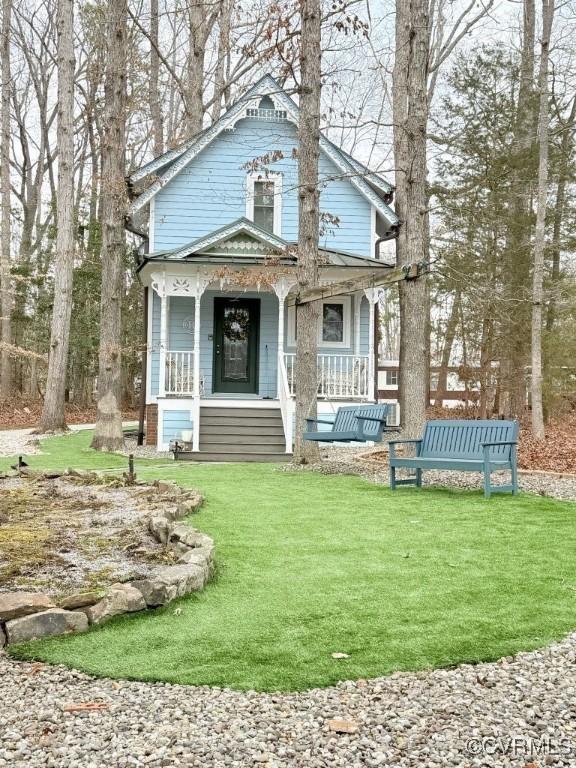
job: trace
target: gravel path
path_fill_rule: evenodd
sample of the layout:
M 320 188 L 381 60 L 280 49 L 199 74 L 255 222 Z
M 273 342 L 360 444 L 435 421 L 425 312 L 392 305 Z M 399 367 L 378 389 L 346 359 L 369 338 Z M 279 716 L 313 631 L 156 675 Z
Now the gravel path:
M 34 455 L 42 453 L 40 441 L 53 436 L 48 434 L 44 435 L 33 434 L 33 428 L 25 428 L 21 429 L 16 429 L 0 430 L 0 456 Z M 94 428 L 95 424 L 75 424 L 69 426 L 69 434 L 78 431 Z M 131 421 L 129 422 L 124 422 L 124 426 L 131 426 L 137 423 Z
M 395 766 L 413 768 L 492 766 L 517 768 L 564 767 L 576 765 L 576 634 L 546 649 L 491 663 L 418 673 L 397 673 L 388 678 L 346 683 L 302 693 L 276 695 L 234 692 L 230 690 L 92 679 L 64 668 L 13 662 L 1 654 L 2 706 L 0 710 L 0 766 L 14 768 L 49 766 L 60 768 L 96 768 L 130 766 L 274 767 L 289 766 L 306 768 Z M 92 712 L 65 712 L 66 706 L 101 701 L 106 708 Z M 330 731 L 329 719 L 342 718 L 358 731 L 350 734 Z
M 317 471 L 327 474 L 332 474 L 346 472 L 359 475 L 374 483 L 388 484 L 388 469 L 386 457 L 381 456 L 372 458 L 372 454 L 381 454 L 383 449 L 381 444 L 371 449 L 350 447 L 323 447 L 321 452 L 322 464 L 298 467 L 295 471 Z M 519 487 L 523 491 L 565 500 L 576 501 L 576 475 L 535 472 L 519 470 Z M 428 471 L 423 474 L 424 486 L 435 485 L 442 487 L 452 487 L 482 489 L 482 473 L 445 471 Z M 492 477 L 494 485 L 500 482 L 509 482 L 509 473 L 494 473 Z M 286 465 L 286 471 L 294 471 L 293 465 Z M 397 474 L 402 477 L 402 469 Z

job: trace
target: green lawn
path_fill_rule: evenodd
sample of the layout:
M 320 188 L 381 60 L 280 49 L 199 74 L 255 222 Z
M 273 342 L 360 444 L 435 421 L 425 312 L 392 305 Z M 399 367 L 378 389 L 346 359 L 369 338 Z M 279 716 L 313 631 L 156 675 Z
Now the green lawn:
M 401 489 L 395 493 L 355 477 L 280 472 L 270 465 L 192 465 L 156 462 L 138 464 L 141 478 L 160 477 L 202 489 L 208 501 L 192 523 L 215 538 L 217 550 L 217 577 L 204 592 L 163 609 L 113 621 L 86 634 L 25 645 L 12 651 L 19 656 L 66 664 L 98 675 L 266 690 L 288 690 L 327 685 L 338 680 L 383 675 L 391 672 L 489 659 L 540 646 L 576 627 L 576 505 L 527 495 L 484 498 L 480 492 Z M 88 433 L 47 440 L 45 456 L 31 457 L 32 466 L 116 467 L 126 465 L 120 457 L 96 455 L 88 450 Z M 349 653 L 349 660 L 333 660 L 334 651 Z

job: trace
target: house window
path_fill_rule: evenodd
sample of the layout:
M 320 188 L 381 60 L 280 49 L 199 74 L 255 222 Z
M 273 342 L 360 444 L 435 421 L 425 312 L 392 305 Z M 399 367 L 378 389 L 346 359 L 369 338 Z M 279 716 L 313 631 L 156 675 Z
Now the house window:
M 386 371 L 386 386 L 390 386 L 397 387 L 398 385 L 398 381 L 399 373 L 397 369 L 393 371 Z
M 259 173 L 248 174 L 247 185 L 247 196 L 246 217 L 263 230 L 281 236 L 281 206 L 282 178 L 280 174 L 269 174 L 265 176 Z
M 318 347 L 323 348 L 341 348 L 350 347 L 351 343 L 350 335 L 351 321 L 351 306 L 350 297 L 345 296 L 337 299 L 328 299 L 322 302 L 318 325 Z M 291 306 L 288 313 L 288 345 L 295 346 L 297 337 L 297 317 L 295 307 Z
M 339 302 L 337 303 L 324 303 L 322 309 L 322 341 L 333 343 L 344 343 L 344 304 Z
M 266 181 L 258 181 L 254 183 L 254 199 L 253 220 L 255 224 L 264 230 L 273 233 L 274 231 L 274 203 L 275 187 L 274 182 Z

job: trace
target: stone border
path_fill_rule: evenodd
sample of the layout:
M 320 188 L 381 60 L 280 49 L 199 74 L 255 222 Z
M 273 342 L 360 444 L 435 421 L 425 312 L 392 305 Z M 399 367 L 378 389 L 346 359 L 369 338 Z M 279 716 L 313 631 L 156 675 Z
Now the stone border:
M 13 591 L 0 594 L 0 648 L 6 645 L 52 636 L 86 631 L 91 624 L 98 624 L 118 615 L 137 612 L 164 605 L 179 597 L 204 588 L 213 573 L 214 544 L 212 538 L 180 521 L 200 508 L 204 499 L 197 491 L 185 491 L 175 483 L 158 481 L 151 485 L 138 483 L 133 487 L 149 492 L 150 513 L 148 519 L 148 529 L 158 542 L 168 547 L 177 558 L 176 564 L 155 567 L 147 578 L 124 583 L 112 584 L 105 593 L 87 592 L 65 597 L 56 602 L 46 594 Z M 59 478 L 90 483 L 100 483 L 103 479 L 94 472 L 68 470 L 64 472 L 22 472 L 24 476 L 39 481 Z

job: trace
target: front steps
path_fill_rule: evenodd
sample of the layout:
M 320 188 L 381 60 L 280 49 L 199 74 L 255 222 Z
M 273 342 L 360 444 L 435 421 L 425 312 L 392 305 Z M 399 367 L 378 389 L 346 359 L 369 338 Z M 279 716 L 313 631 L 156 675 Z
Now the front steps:
M 285 462 L 292 456 L 285 451 L 285 439 L 281 413 L 279 408 L 231 407 L 202 407 L 200 411 L 200 440 L 199 451 L 180 453 L 177 459 L 212 462 Z

